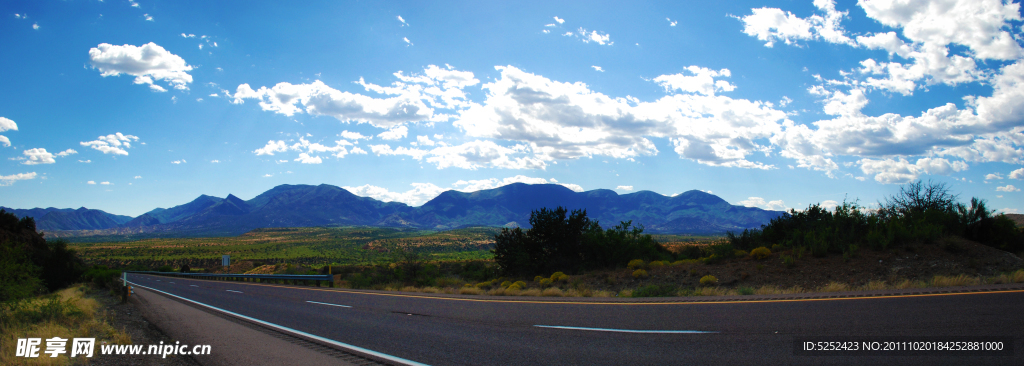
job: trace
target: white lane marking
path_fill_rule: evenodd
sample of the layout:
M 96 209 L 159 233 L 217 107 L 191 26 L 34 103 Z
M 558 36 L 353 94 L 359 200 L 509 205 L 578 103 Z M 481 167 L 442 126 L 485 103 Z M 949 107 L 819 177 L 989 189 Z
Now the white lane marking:
M 533 325 L 536 327 L 562 329 L 579 330 L 628 333 L 645 333 L 668 334 L 700 334 L 719 333 L 716 331 L 679 330 L 637 330 L 619 329 L 597 328 L 576 327 L 566 326 Z
M 192 287 L 199 287 L 196 285 L 189 285 Z
M 238 293 L 242 293 L 244 292 L 232 290 L 226 290 L 226 291 Z
M 336 304 L 327 303 L 312 301 L 306 301 L 306 302 L 310 303 L 326 305 L 342 307 L 349 308 L 351 308 L 351 306 Z
M 427 366 L 429 365 L 417 362 L 355 346 L 300 331 L 236 313 L 205 304 L 179 296 L 144 286 L 138 285 L 130 281 L 128 282 L 146 289 L 158 292 L 215 310 L 281 330 L 297 334 L 340 347 L 358 352 L 362 352 L 370 355 L 401 364 L 415 366 Z

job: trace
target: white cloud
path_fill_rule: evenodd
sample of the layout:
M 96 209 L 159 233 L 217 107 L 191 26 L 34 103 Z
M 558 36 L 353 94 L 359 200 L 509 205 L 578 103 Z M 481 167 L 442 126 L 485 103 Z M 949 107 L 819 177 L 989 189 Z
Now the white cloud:
M 78 162 L 83 163 L 91 163 L 91 160 L 78 160 Z
M 275 152 L 284 152 L 288 150 L 286 143 L 282 140 L 275 141 L 271 140 L 262 148 L 255 150 L 256 155 L 274 155 Z
M 86 184 L 91 185 L 95 185 L 96 183 L 95 181 L 89 180 L 91 181 L 87 181 Z
M 137 136 L 127 135 L 117 132 L 117 133 L 104 136 L 99 136 L 96 140 L 92 141 L 80 142 L 81 146 L 89 147 L 102 152 L 105 154 L 124 155 L 128 155 L 126 149 L 131 148 L 131 142 L 140 140 Z
M 1024 179 L 1024 168 L 1020 168 L 1011 172 L 1009 175 L 1010 178 L 1015 179 Z
M 23 160 L 22 164 L 27 165 L 50 164 L 55 163 L 54 154 L 47 152 L 45 148 L 34 148 L 32 149 L 24 150 L 22 154 L 26 155 L 18 160 Z
M 37 173 L 33 172 L 27 173 L 21 173 L 4 176 L 0 176 L 0 186 L 10 186 L 15 182 L 21 180 L 28 180 L 36 178 Z
M 565 20 L 558 17 L 559 16 L 553 16 L 554 19 L 557 23 L 562 24 L 566 21 Z
M 154 90 L 160 91 L 164 90 L 161 86 L 154 84 L 154 80 L 164 80 L 177 90 L 189 90 L 187 85 L 193 81 L 192 76 L 188 72 L 194 68 L 187 64 L 181 57 L 171 53 L 155 43 L 150 42 L 142 46 L 125 45 L 119 46 L 103 43 L 89 50 L 89 54 L 91 65 L 100 71 L 102 76 L 117 76 L 123 73 L 136 77 L 133 83 L 140 84 L 148 84 Z
M 633 186 L 620 185 L 615 188 L 617 190 L 631 191 L 633 190 Z
M 1005 214 L 1018 214 L 1020 213 L 1019 209 L 1013 208 L 1004 208 L 998 210 L 998 213 Z
M 359 139 L 370 139 L 373 137 L 371 136 L 366 136 L 356 132 L 352 132 L 345 130 L 339 134 L 339 136 L 349 140 L 353 140 L 358 142 Z
M 868 175 L 875 175 L 874 179 L 881 183 L 905 183 L 915 180 L 922 174 L 948 175 L 954 172 L 958 172 L 968 169 L 968 165 L 964 162 L 958 161 L 951 162 L 946 159 L 940 158 L 923 158 L 919 159 L 913 164 L 902 157 L 895 159 L 884 159 L 880 160 L 866 159 L 862 159 L 858 162 L 861 166 L 861 170 Z
M 388 130 L 377 135 L 379 137 L 384 140 L 398 140 L 407 137 L 408 132 L 408 128 L 405 126 L 394 126 Z
M 40 29 L 40 25 L 39 27 L 38 23 L 33 23 L 32 28 L 34 29 L 32 30 L 36 30 Z
M 748 199 L 738 202 L 738 204 L 748 207 L 753 207 L 762 208 L 768 210 L 784 211 L 789 208 L 784 204 L 784 201 L 780 200 L 767 201 L 760 197 L 749 197 Z
M 462 192 L 473 192 L 483 190 L 496 188 L 515 183 L 538 184 L 544 184 L 555 183 L 566 187 L 576 192 L 583 192 L 582 187 L 576 184 L 560 183 L 554 179 L 535 178 L 522 175 L 501 179 L 493 178 L 481 180 L 460 180 L 452 184 L 455 189 Z
M 304 164 L 321 164 L 323 160 L 319 157 L 315 156 L 311 157 L 306 153 L 300 153 L 298 158 L 294 160 Z
M 132 179 L 140 179 L 143 177 L 139 176 L 136 176 Z
M 679 21 L 674 21 L 669 18 L 666 18 L 666 21 L 668 21 L 670 26 L 673 27 L 677 26 L 678 22 Z
M 218 160 L 212 160 L 209 162 L 214 163 L 220 163 L 220 161 Z
M 195 34 L 189 34 L 181 33 L 181 36 L 184 38 L 194 38 L 196 37 Z
M 273 177 L 273 174 L 270 174 L 268 173 L 263 176 L 264 177 Z
M 152 16 L 151 16 L 148 14 L 144 14 L 143 16 L 146 21 L 154 21 Z
M 0 132 L 11 130 L 18 131 L 17 125 L 14 121 L 4 117 L 0 117 Z M 5 136 L 0 135 L 0 143 L 5 147 L 10 147 L 11 145 L 10 140 Z
M 1007 192 L 1016 192 L 1021 190 L 1017 188 L 1012 185 L 1007 185 L 1005 186 L 1001 186 L 996 188 L 996 191 Z
M 407 45 L 411 46 L 412 45 L 413 45 L 411 41 L 406 37 L 403 37 L 404 42 L 408 44 Z
M 111 185 L 111 183 L 107 181 L 103 181 L 105 182 L 101 182 L 98 184 L 103 185 Z
M 18 129 L 17 124 L 12 120 L 4 117 L 0 117 L 0 132 L 11 130 L 17 131 Z
M 418 145 L 423 146 L 434 146 L 436 143 L 428 138 L 430 137 L 423 135 L 419 135 L 421 136 L 417 136 L 417 141 Z
M 509 169 L 546 169 L 546 163 L 540 159 L 528 156 L 520 157 L 515 156 L 526 152 L 527 146 L 517 145 L 510 148 L 499 145 L 491 141 L 481 140 L 476 140 L 459 145 L 438 147 L 430 150 L 426 161 L 435 164 L 439 170 L 450 167 L 466 169 L 475 169 L 483 167 L 489 167 Z
M 65 157 L 73 154 L 77 154 L 78 153 L 76 150 L 70 149 L 68 149 L 57 153 L 56 156 L 61 157 Z
M 610 39 L 610 35 L 606 33 L 602 34 L 596 30 L 589 32 L 585 29 L 581 27 L 577 31 L 578 34 L 583 42 L 586 43 L 594 42 L 600 45 L 613 45 L 613 43 Z
M 245 99 L 257 99 L 262 109 L 289 116 L 303 112 L 313 115 L 331 116 L 343 122 L 366 122 L 377 127 L 386 128 L 410 122 L 437 121 L 447 120 L 448 115 L 434 113 L 434 107 L 450 109 L 468 106 L 465 93 L 461 89 L 479 82 L 472 73 L 431 65 L 424 69 L 424 75 L 405 75 L 400 71 L 393 74 L 402 81 L 393 83 L 390 88 L 367 83 L 361 79 L 358 83 L 368 91 L 395 96 L 388 98 L 375 98 L 360 94 L 339 91 L 328 86 L 319 80 L 309 84 L 280 83 L 271 88 L 264 87 L 254 90 L 247 84 L 239 85 L 233 97 L 234 103 L 243 103 Z
M 839 24 L 848 13 L 837 11 L 833 0 L 815 0 L 814 5 L 820 10 L 824 11 L 824 15 L 815 14 L 807 18 L 801 18 L 790 12 L 775 8 L 764 8 L 752 9 L 752 14 L 739 18 L 744 24 L 744 33 L 766 42 L 765 47 L 772 47 L 776 41 L 781 41 L 788 45 L 794 44 L 802 40 L 822 39 L 830 43 L 853 44 L 852 40 L 846 36 L 845 32 Z
M 593 69 L 599 72 L 603 72 L 605 71 L 602 67 L 598 66 L 591 66 Z
M 716 71 L 701 67 L 695 66 L 690 66 L 685 69 L 690 75 L 683 73 L 668 75 L 662 75 L 652 79 L 668 91 L 677 90 L 688 93 L 697 93 L 705 95 L 714 95 L 715 91 L 731 91 L 735 89 L 735 86 L 723 80 L 714 80 L 715 77 L 731 77 L 731 72 L 727 69 L 723 69 Z
M 172 164 L 179 165 L 188 162 L 184 159 L 180 159 L 182 160 L 176 160 L 171 162 Z
M 404 18 L 402 16 L 398 15 L 397 17 L 396 15 L 397 20 L 401 22 L 403 27 L 408 25 Z
M 760 145 L 756 140 L 765 139 L 779 131 L 778 121 L 785 119 L 785 112 L 773 110 L 769 104 L 719 96 L 695 94 L 674 94 L 649 103 L 632 98 L 615 98 L 590 90 L 586 84 L 558 82 L 508 66 L 499 68 L 502 77 L 482 86 L 488 94 L 483 103 L 462 111 L 453 125 L 465 131 L 468 136 L 501 139 L 528 144 L 529 151 L 540 160 L 572 159 L 600 155 L 626 159 L 640 155 L 655 155 L 659 151 L 647 137 L 669 138 L 679 156 L 708 165 L 759 168 L 771 168 L 767 165 L 746 160 L 746 156 L 756 151 L 767 151 L 768 147 Z
M 997 173 L 986 174 L 985 179 L 986 181 L 991 180 L 1001 180 L 1005 178 L 998 173 Z
M 401 202 L 413 206 L 419 206 L 428 201 L 436 197 L 446 190 L 429 183 L 412 183 L 413 189 L 405 192 L 392 192 L 385 188 L 367 184 L 359 187 L 343 186 L 343 188 L 354 194 L 365 197 L 369 197 L 386 202 Z

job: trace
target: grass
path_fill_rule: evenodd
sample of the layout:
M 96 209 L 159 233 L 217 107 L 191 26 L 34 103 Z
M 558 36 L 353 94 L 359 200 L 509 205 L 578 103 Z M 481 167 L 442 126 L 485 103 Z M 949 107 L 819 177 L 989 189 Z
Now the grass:
M 0 309 L 0 365 L 65 365 L 83 362 L 80 355 L 73 360 L 65 354 L 52 358 L 42 352 L 45 348 L 45 342 L 41 348 L 39 358 L 15 357 L 18 338 L 40 338 L 45 339 L 56 337 L 71 339 L 76 337 L 83 338 L 96 338 L 94 357 L 99 353 L 100 344 L 132 344 L 130 336 L 122 330 L 114 329 L 107 320 L 107 313 L 100 311 L 100 302 L 87 296 L 88 286 L 78 285 L 47 296 L 42 296 L 13 303 L 5 303 Z
M 926 281 L 899 280 L 891 283 L 880 281 L 872 281 L 858 286 L 840 282 L 832 282 L 816 288 L 809 289 L 797 286 L 786 288 L 769 285 L 758 287 L 743 287 L 733 288 L 717 286 L 703 286 L 690 289 L 683 289 L 669 293 L 660 290 L 655 296 L 725 296 L 748 295 L 767 295 L 864 291 L 876 291 L 906 289 L 948 287 L 969 286 L 983 284 L 1024 283 L 1024 269 L 989 277 L 977 277 L 964 275 L 952 276 L 936 276 Z M 535 287 L 522 289 L 497 287 L 487 290 L 476 287 L 424 287 L 404 286 L 399 291 L 409 292 L 502 296 L 584 297 L 631 297 L 635 294 L 642 297 L 651 292 L 651 288 L 629 288 L 616 292 L 605 290 L 598 290 L 569 288 L 565 289 L 555 286 L 540 288 Z M 386 287 L 387 290 L 398 291 L 398 287 Z

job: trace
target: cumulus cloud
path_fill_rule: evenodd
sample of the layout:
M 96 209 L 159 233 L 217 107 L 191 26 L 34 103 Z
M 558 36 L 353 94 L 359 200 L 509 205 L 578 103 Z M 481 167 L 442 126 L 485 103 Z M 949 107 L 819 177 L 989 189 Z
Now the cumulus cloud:
M 630 186 L 624 185 L 620 185 L 615 188 L 617 190 L 631 191 L 633 190 L 633 186 L 629 185 Z
M 304 164 L 321 164 L 323 160 L 319 157 L 315 156 L 310 156 L 306 153 L 300 153 L 298 158 L 294 160 Z
M 127 149 L 131 148 L 131 142 L 140 140 L 137 136 L 127 135 L 117 132 L 117 133 L 104 136 L 99 136 L 97 140 L 82 142 L 80 142 L 81 146 L 89 147 L 102 152 L 105 154 L 124 155 L 128 155 Z
M 373 137 L 371 136 L 366 136 L 356 132 L 352 132 L 345 130 L 338 135 L 341 137 L 345 139 L 356 141 L 357 144 L 359 139 L 370 139 Z
M 668 91 L 677 90 L 688 93 L 697 93 L 705 95 L 714 95 L 715 91 L 731 91 L 735 89 L 735 86 L 723 80 L 713 80 L 717 77 L 731 77 L 731 72 L 727 69 L 722 69 L 717 71 L 697 66 L 689 66 L 684 73 L 657 76 L 653 80 Z
M 141 46 L 126 45 L 120 46 L 103 43 L 89 50 L 89 56 L 91 65 L 100 71 L 102 76 L 116 76 L 123 74 L 135 76 L 134 84 L 148 84 L 153 91 L 166 91 L 161 85 L 154 84 L 154 80 L 164 80 L 175 89 L 188 90 L 188 84 L 192 82 L 192 76 L 187 73 L 194 68 L 189 65 L 179 56 L 171 53 L 157 44 L 151 42 Z
M 1009 175 L 1010 178 L 1015 179 L 1024 179 L 1024 168 L 1020 168 L 1011 172 Z
M 356 187 L 347 186 L 343 186 L 343 188 L 358 196 L 369 197 L 386 202 L 401 202 L 413 206 L 419 206 L 436 197 L 446 190 L 430 183 L 412 183 L 413 189 L 403 192 L 392 192 L 385 188 L 368 184 Z
M 760 197 L 748 197 L 748 199 L 738 202 L 738 204 L 748 207 L 753 207 L 762 208 L 768 210 L 784 211 L 788 209 L 783 200 L 779 200 L 767 201 Z
M 453 124 L 473 137 L 502 139 L 528 144 L 529 149 L 539 160 L 573 159 L 598 155 L 622 158 L 657 154 L 658 150 L 647 137 L 669 138 L 679 156 L 709 165 L 757 168 L 771 168 L 764 164 L 745 160 L 752 153 L 769 149 L 756 141 L 770 137 L 779 130 L 779 122 L 785 118 L 785 112 L 774 110 L 769 104 L 700 93 L 685 93 L 670 95 L 652 102 L 643 102 L 631 97 L 615 98 L 590 90 L 587 84 L 558 82 L 509 66 L 497 66 L 502 77 L 482 86 L 487 92 L 486 100 L 462 112 Z M 660 79 L 668 85 L 684 85 L 666 77 Z M 697 72 L 721 74 L 723 72 L 696 68 Z
M 54 158 L 54 154 L 47 152 L 45 148 L 34 148 L 32 149 L 24 150 L 22 155 L 26 155 L 18 160 L 23 160 L 22 164 L 27 165 L 52 164 L 56 162 Z
M 410 122 L 436 121 L 448 119 L 446 115 L 434 115 L 434 108 L 460 108 L 468 105 L 463 88 L 478 83 L 472 72 L 459 71 L 449 66 L 445 69 L 431 64 L 421 74 L 405 75 L 400 71 L 394 74 L 400 80 L 387 87 L 367 83 L 361 79 L 358 83 L 367 90 L 380 94 L 395 96 L 386 98 L 378 98 L 336 90 L 318 80 L 308 84 L 280 83 L 271 88 L 264 87 L 254 90 L 247 84 L 239 85 L 233 97 L 234 103 L 243 103 L 245 99 L 256 99 L 263 110 L 271 111 L 288 116 L 303 112 L 313 115 L 331 116 L 343 122 L 364 122 L 384 129 Z
M 600 72 L 604 72 L 604 69 L 602 67 L 598 66 L 591 66 L 594 70 Z
M 18 131 L 17 125 L 14 121 L 4 117 L 0 117 L 0 132 L 11 130 Z M 10 140 L 6 136 L 0 135 L 0 143 L 5 147 L 10 147 L 11 145 Z
M 916 163 L 912 163 L 901 157 L 894 159 L 883 159 L 879 160 L 867 159 L 862 159 L 858 162 L 861 166 L 861 170 L 868 175 L 874 175 L 874 179 L 881 183 L 905 183 L 915 180 L 922 174 L 947 175 L 968 169 L 968 165 L 960 161 L 951 161 L 941 158 L 922 158 L 917 160 Z
M 91 181 L 87 181 L 86 184 L 91 185 L 95 185 L 96 183 L 95 181 L 89 180 Z
M 1004 186 L 996 187 L 996 191 L 1007 192 L 1015 192 L 1020 191 L 1020 189 L 1015 187 L 1012 185 L 1008 185 Z
M 998 173 L 990 173 L 985 176 L 985 180 L 987 181 L 992 180 L 1000 180 L 1004 179 L 1004 177 Z
M 848 13 L 837 11 L 833 0 L 815 0 L 814 5 L 825 14 L 816 14 L 806 18 L 801 18 L 790 12 L 775 8 L 764 8 L 752 9 L 752 14 L 737 18 L 743 22 L 744 26 L 743 33 L 755 37 L 764 42 L 766 47 L 773 47 L 775 42 L 781 41 L 788 45 L 795 44 L 799 41 L 817 39 L 821 39 L 832 43 L 853 44 L 852 40 L 845 35 L 845 30 L 838 24 Z
M 451 185 L 457 190 L 463 192 L 473 192 L 483 190 L 496 188 L 515 183 L 538 184 L 558 184 L 568 188 L 576 192 L 583 192 L 582 187 L 576 184 L 566 183 L 561 183 L 554 179 L 548 179 L 536 177 L 530 177 L 522 175 L 517 175 L 512 177 L 508 177 L 503 179 L 492 178 L 480 180 L 460 180 Z
M 21 173 L 3 176 L 0 176 L 0 186 L 9 186 L 17 181 L 24 180 L 28 180 L 36 178 L 37 173 L 33 172 L 27 173 Z
M 606 33 L 602 34 L 596 30 L 588 32 L 587 30 L 581 27 L 577 30 L 577 34 L 581 37 L 581 40 L 585 43 L 595 42 L 600 45 L 613 45 L 613 43 L 610 39 L 610 35 Z
M 68 149 L 57 153 L 56 156 L 61 157 L 65 157 L 73 154 L 77 154 L 78 153 L 76 150 L 72 149 Z
M 365 154 L 366 152 L 356 147 L 350 149 L 346 147 L 354 144 L 344 139 L 334 141 L 334 146 L 325 145 L 318 142 L 311 142 L 305 139 L 305 137 L 300 137 L 299 141 L 290 145 L 282 140 L 275 141 L 271 140 L 263 147 L 253 151 L 257 156 L 262 155 L 272 155 L 289 151 L 295 151 L 300 153 L 298 158 L 293 160 L 295 161 L 307 164 L 319 164 L 323 162 L 322 157 L 313 154 L 328 153 L 338 158 L 343 158 L 348 154 L 352 153 L 359 154 Z M 287 160 L 281 160 L 278 162 L 287 162 Z
M 188 162 L 184 159 L 180 159 L 182 160 L 177 160 L 170 162 L 173 164 L 178 165 L 183 164 Z
M 553 18 L 557 23 L 562 24 L 566 21 L 565 20 L 558 17 L 559 16 L 554 16 Z
M 377 136 L 384 140 L 398 140 L 406 137 L 408 133 L 408 128 L 405 126 L 394 126 L 386 131 L 379 134 Z

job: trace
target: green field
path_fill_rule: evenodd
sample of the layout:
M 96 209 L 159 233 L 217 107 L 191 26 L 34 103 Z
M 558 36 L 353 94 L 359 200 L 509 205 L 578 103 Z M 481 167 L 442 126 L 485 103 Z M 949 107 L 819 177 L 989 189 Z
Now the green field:
M 500 229 L 496 228 L 471 228 L 443 231 L 385 228 L 352 227 L 348 228 L 278 228 L 258 229 L 236 237 L 182 238 L 163 238 L 128 241 L 81 242 L 69 243 L 88 264 L 99 264 L 117 268 L 135 265 L 153 268 L 163 265 L 179 266 L 186 264 L 194 268 L 204 268 L 219 265 L 223 254 L 230 254 L 233 262 L 250 260 L 266 263 L 288 263 L 318 266 L 329 264 L 355 265 L 391 262 L 398 251 L 411 251 L 419 254 L 427 261 L 482 259 L 492 259 L 493 237 Z

